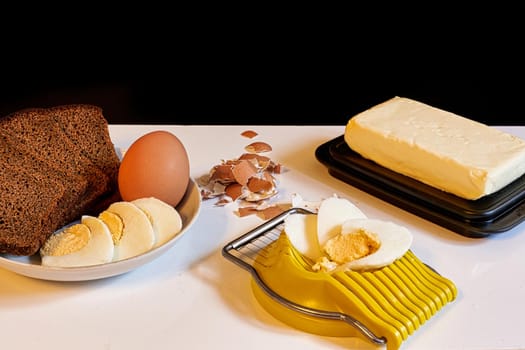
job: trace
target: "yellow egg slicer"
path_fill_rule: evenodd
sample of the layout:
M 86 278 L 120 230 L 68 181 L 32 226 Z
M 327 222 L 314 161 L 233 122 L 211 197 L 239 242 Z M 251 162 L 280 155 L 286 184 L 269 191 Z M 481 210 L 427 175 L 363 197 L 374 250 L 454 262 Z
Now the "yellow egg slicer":
M 283 231 L 285 217 L 294 214 L 315 214 L 301 208 L 292 208 L 223 246 L 222 253 L 224 257 L 252 274 L 252 290 L 257 301 L 275 318 L 295 328 L 311 333 L 325 336 L 358 337 L 379 345 L 385 345 L 388 350 L 399 349 L 403 341 L 448 303 L 456 299 L 457 291 L 455 284 L 418 259 L 414 253 L 410 250 L 390 265 L 376 270 L 367 272 L 341 271 L 332 273 L 314 272 L 311 267 L 313 265 L 294 248 Z

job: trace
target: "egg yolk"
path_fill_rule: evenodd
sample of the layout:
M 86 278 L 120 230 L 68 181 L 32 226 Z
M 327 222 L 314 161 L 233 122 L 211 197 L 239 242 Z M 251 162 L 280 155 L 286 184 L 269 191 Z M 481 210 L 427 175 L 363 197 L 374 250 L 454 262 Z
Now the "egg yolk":
M 100 213 L 99 217 L 108 227 L 112 237 L 113 243 L 117 246 L 122 237 L 124 229 L 124 224 L 122 219 L 116 214 L 107 210 Z
M 55 256 L 61 256 L 73 253 L 83 248 L 88 243 L 91 238 L 91 232 L 88 226 L 84 224 L 76 224 L 66 228 L 60 232 L 53 235 L 46 241 L 42 248 L 42 252 L 44 255 Z

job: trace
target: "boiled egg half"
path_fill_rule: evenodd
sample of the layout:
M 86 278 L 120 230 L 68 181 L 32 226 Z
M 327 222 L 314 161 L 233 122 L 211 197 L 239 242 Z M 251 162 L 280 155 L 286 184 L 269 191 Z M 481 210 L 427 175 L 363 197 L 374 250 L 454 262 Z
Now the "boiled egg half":
M 45 242 L 40 250 L 41 260 L 42 265 L 57 267 L 70 267 L 87 266 L 107 263 L 113 260 L 114 252 L 114 246 L 111 234 L 107 226 L 101 220 L 96 217 L 90 216 L 82 216 L 80 223 L 73 224 L 55 233 Z
M 351 202 L 346 199 L 334 196 L 321 201 L 316 215 L 300 214 L 292 214 L 284 220 L 284 231 L 293 246 L 313 263 L 313 270 L 328 272 L 346 270 L 371 270 L 380 268 L 390 264 L 405 254 L 412 244 L 413 236 L 408 229 L 393 222 L 367 218 L 365 214 Z

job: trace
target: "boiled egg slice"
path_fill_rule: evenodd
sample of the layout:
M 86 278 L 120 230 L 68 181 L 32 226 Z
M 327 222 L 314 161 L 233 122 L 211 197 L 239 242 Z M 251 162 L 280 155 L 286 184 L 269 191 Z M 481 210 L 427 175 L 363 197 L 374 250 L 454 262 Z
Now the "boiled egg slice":
M 322 252 L 319 243 L 317 235 L 317 215 L 299 214 L 294 214 L 285 218 L 284 223 L 284 231 L 293 247 L 303 255 L 315 261 L 322 256 Z
M 153 228 L 156 238 L 154 248 L 159 246 L 165 243 L 181 231 L 182 225 L 181 217 L 178 212 L 174 207 L 159 199 L 154 197 L 146 197 L 133 200 L 132 203 L 140 208 L 147 216 Z
M 305 203 L 310 204 L 306 208 L 311 210 L 313 209 L 317 211 L 317 215 L 301 214 L 294 214 L 287 217 L 284 221 L 284 230 L 292 245 L 303 255 L 315 261 L 323 256 L 322 247 L 330 238 L 341 232 L 341 224 L 345 221 L 349 219 L 366 217 L 364 213 L 351 202 L 349 200 L 335 196 L 327 198 L 318 203 L 314 202 L 305 202 L 302 197 L 295 195 L 296 200 L 294 205 L 299 205 Z
M 321 201 L 318 212 L 317 231 L 318 240 L 321 247 L 330 239 L 341 232 L 341 226 L 344 221 L 357 218 L 366 218 L 366 215 L 355 205 L 349 200 L 335 196 L 324 199 Z
M 114 261 L 125 259 L 139 255 L 148 251 L 155 245 L 155 235 L 153 227 L 146 214 L 137 206 L 130 202 L 122 201 L 112 203 L 106 210 L 99 215 L 102 221 L 107 221 L 107 225 L 110 229 L 115 244 Z
M 69 226 L 53 234 L 44 244 L 40 250 L 41 260 L 42 266 L 65 267 L 74 267 L 87 266 L 107 263 L 113 260 L 114 248 L 111 235 L 107 226 L 99 219 L 95 217 L 85 215 L 81 217 L 81 222 Z
M 388 265 L 404 255 L 409 249 L 413 241 L 413 237 L 410 231 L 405 227 L 399 225 L 392 222 L 375 219 L 354 219 L 343 222 L 341 229 L 341 236 L 350 235 L 360 232 L 364 232 L 368 235 L 377 239 L 378 247 L 374 247 L 374 251 L 367 255 L 340 265 L 336 270 L 371 270 L 380 268 Z

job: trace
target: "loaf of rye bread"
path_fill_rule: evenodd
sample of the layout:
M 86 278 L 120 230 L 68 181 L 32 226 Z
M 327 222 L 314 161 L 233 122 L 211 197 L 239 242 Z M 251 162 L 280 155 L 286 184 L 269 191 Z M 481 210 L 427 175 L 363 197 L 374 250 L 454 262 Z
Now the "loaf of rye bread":
M 108 125 L 99 107 L 88 105 L 65 105 L 51 108 L 26 109 L 16 112 L 0 119 L 0 166 L 9 168 L 8 172 L 2 172 L 2 191 L 0 195 L 0 253 L 16 255 L 31 255 L 37 253 L 42 244 L 54 231 L 85 214 L 95 214 L 110 203 L 119 199 L 117 181 L 117 175 L 120 161 L 110 138 Z M 29 206 L 39 210 L 30 210 Z

